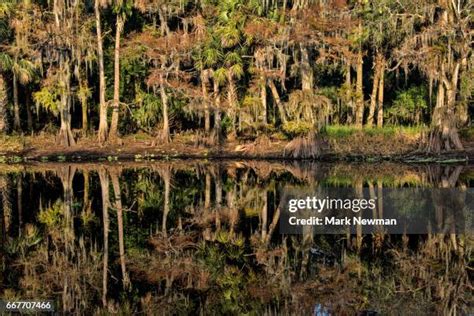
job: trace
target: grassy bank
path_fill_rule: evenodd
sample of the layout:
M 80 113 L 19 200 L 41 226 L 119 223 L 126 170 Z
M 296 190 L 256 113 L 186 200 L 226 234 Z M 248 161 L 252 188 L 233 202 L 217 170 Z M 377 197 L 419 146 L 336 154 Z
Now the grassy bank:
M 287 147 L 293 140 L 277 135 L 262 135 L 254 139 L 228 139 L 220 145 L 210 145 L 204 141 L 202 136 L 198 136 L 191 134 L 181 134 L 173 135 L 171 143 L 156 142 L 155 138 L 146 134 L 140 134 L 128 135 L 121 139 L 120 144 L 99 144 L 95 135 L 90 135 L 78 137 L 76 146 L 70 147 L 64 147 L 58 146 L 53 135 L 43 133 L 35 136 L 4 136 L 0 138 L 0 162 L 49 161 L 86 161 L 107 160 L 111 161 L 122 160 L 149 160 L 183 158 L 221 158 L 256 159 L 294 159 L 285 154 Z M 471 129 L 462 131 L 463 138 L 466 148 L 466 152 L 456 152 L 443 154 L 440 158 L 429 157 L 418 151 L 421 137 L 428 131 L 425 127 L 400 127 L 366 128 L 358 129 L 353 127 L 334 125 L 325 128 L 321 131 L 314 146 L 318 146 L 319 156 L 322 160 L 362 160 L 367 161 L 382 160 L 424 159 L 428 162 L 434 162 L 440 159 L 461 161 L 468 159 L 471 155 L 472 149 L 471 144 L 474 133 Z

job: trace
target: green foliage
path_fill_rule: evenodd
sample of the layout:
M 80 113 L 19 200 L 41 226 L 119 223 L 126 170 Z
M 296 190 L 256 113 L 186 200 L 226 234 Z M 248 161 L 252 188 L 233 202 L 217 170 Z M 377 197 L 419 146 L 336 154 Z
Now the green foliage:
M 356 133 L 357 129 L 351 126 L 337 125 L 328 125 L 323 128 L 322 131 L 323 134 L 331 138 L 345 138 L 351 136 L 355 131 Z
M 322 134 L 329 138 L 336 139 L 347 138 L 357 133 L 362 133 L 367 136 L 382 136 L 389 137 L 393 136 L 397 133 L 413 136 L 419 135 L 425 128 L 422 126 L 390 126 L 390 125 L 379 128 L 380 127 L 365 127 L 361 129 L 354 126 L 338 125 L 326 125 L 321 131 Z
M 282 126 L 284 133 L 291 138 L 293 138 L 299 136 L 303 136 L 308 134 L 312 131 L 314 131 L 314 126 L 313 124 L 309 122 L 295 121 L 290 121 L 286 123 Z
M 56 226 L 61 223 L 63 216 L 64 208 L 63 210 L 63 205 L 61 201 L 56 201 L 50 208 L 40 211 L 38 215 L 38 221 L 43 224 L 50 228 Z
M 391 107 L 386 112 L 386 118 L 388 123 L 395 124 L 406 123 L 404 124 L 416 125 L 421 123 L 423 115 L 427 108 L 427 93 L 425 88 L 421 86 L 413 87 L 407 90 L 398 92 L 396 97 Z
M 161 105 L 161 99 L 157 96 L 155 94 L 144 91 L 137 87 L 136 91 L 135 100 L 136 107 L 132 110 L 133 118 L 137 124 L 140 128 L 146 131 L 150 131 L 159 121 L 161 117 L 162 106 Z
M 59 89 L 53 86 L 53 87 L 49 86 L 45 86 L 40 90 L 34 93 L 33 94 L 33 98 L 35 102 L 38 107 L 42 107 L 46 110 L 52 113 L 56 116 L 58 115 L 60 110 L 61 102 L 60 98 L 61 98 Z

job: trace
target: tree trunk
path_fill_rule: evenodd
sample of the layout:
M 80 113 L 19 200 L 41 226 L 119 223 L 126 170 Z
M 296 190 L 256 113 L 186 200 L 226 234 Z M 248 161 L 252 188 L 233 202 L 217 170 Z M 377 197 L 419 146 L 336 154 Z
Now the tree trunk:
M 347 112 L 348 110 L 347 117 L 347 121 L 346 119 L 347 124 L 352 124 L 353 122 L 354 116 L 354 112 L 352 96 L 352 91 L 351 70 L 351 66 L 349 62 L 347 62 L 346 67 L 345 81 L 346 89 L 346 98 Z
M 201 81 L 202 91 L 204 102 L 204 108 L 205 132 L 207 135 L 210 131 L 210 120 L 209 99 L 208 92 L 209 76 L 209 72 L 208 70 L 204 70 L 202 71 L 201 72 Z
M 113 110 L 110 129 L 109 134 L 109 139 L 116 142 L 118 135 L 118 129 L 120 102 L 119 97 L 120 99 L 120 44 L 121 36 L 124 24 L 124 20 L 120 14 L 117 15 L 116 28 L 115 44 L 114 57 L 114 87 L 113 106 Z
M 17 178 L 17 204 L 18 214 L 19 230 L 21 234 L 23 219 L 23 175 L 22 173 L 18 173 Z
M 89 215 L 91 204 L 89 196 L 90 185 L 89 176 L 89 172 L 85 170 L 83 170 L 84 185 L 83 194 L 83 212 Z
M 314 81 L 314 77 L 313 72 L 311 66 L 309 62 L 309 56 L 307 48 L 302 45 L 300 46 L 301 56 L 301 72 L 302 90 L 305 91 L 309 91 L 313 89 Z
M 362 127 L 363 123 L 364 107 L 363 82 L 363 60 L 362 51 L 359 49 L 357 61 L 357 72 L 356 93 L 356 97 L 357 99 L 356 104 L 355 123 L 356 127 Z
M 442 65 L 442 78 L 439 80 L 438 87 L 437 103 L 433 112 L 432 121 L 432 127 L 427 148 L 428 152 L 439 152 L 452 149 L 463 150 L 463 146 L 460 140 L 457 128 L 457 124 L 455 112 L 456 100 L 456 96 L 459 77 L 460 64 L 457 63 L 451 75 L 451 79 L 448 79 L 445 74 L 444 65 Z
M 105 169 L 102 166 L 99 172 L 99 176 L 101 188 L 102 201 L 103 223 L 103 265 L 102 300 L 103 306 L 106 307 L 107 306 L 108 272 L 108 242 L 109 226 L 109 222 L 108 211 L 110 203 L 109 196 L 109 181 L 107 173 Z
M 34 131 L 33 122 L 33 117 L 31 107 L 30 96 L 29 91 L 27 87 L 25 87 L 25 105 L 27 113 L 27 126 L 29 131 L 32 132 Z
M 97 55 L 99 67 L 99 99 L 100 103 L 99 116 L 99 122 L 98 139 L 100 143 L 104 143 L 107 139 L 108 124 L 107 121 L 107 105 L 105 99 L 105 77 L 104 66 L 103 47 L 103 43 L 101 27 L 100 11 L 99 4 L 100 0 L 95 0 L 95 14 L 96 24 L 97 46 Z
M 0 72 L 0 133 L 5 133 L 7 128 L 7 121 L 6 114 L 8 99 L 6 85 L 3 75 Z
M 13 74 L 13 98 L 14 118 L 14 130 L 18 132 L 22 131 L 21 130 L 20 110 L 19 106 L 18 87 L 18 80 L 16 75 L 14 71 Z
M 380 58 L 378 54 L 377 53 L 377 57 L 375 59 L 374 71 L 373 86 L 370 100 L 369 113 L 368 118 L 366 124 L 368 127 L 372 127 L 374 122 L 374 116 L 376 108 L 377 97 L 378 87 L 379 89 L 380 72 L 381 68 L 380 67 Z
M 62 184 L 63 190 L 63 200 L 64 206 L 65 220 L 68 226 L 67 227 L 68 230 L 67 233 L 71 233 L 73 235 L 74 226 L 73 219 L 73 180 L 76 172 L 76 168 L 72 166 L 64 166 L 59 169 L 58 174 Z
M 205 180 L 204 205 L 204 209 L 206 213 L 209 211 L 211 203 L 211 176 L 208 170 L 206 170 Z
M 268 209 L 268 196 L 267 191 L 265 188 L 263 191 L 263 205 L 261 215 L 261 239 L 263 243 L 265 241 L 267 237 Z
M 287 118 L 286 113 L 276 87 L 274 83 L 273 79 L 269 79 L 268 82 L 270 89 L 272 93 L 273 97 L 278 109 L 281 122 L 284 124 L 287 123 Z
M 12 220 L 12 206 L 10 192 L 10 182 L 9 178 L 7 174 L 0 174 L 0 186 L 2 202 L 3 214 L 3 219 L 2 217 L 3 223 L 2 228 L 3 240 L 6 240 L 10 231 L 10 228 Z
M 267 124 L 267 92 L 266 87 L 267 85 L 265 76 L 262 76 L 262 83 L 260 88 L 261 92 L 261 96 L 262 108 L 262 120 L 263 124 Z
M 88 129 L 88 109 L 87 98 L 82 96 L 80 102 L 81 100 L 82 118 L 82 129 L 84 137 L 87 133 Z M 87 82 L 84 82 L 81 84 L 83 89 L 86 89 L 87 87 Z
M 214 112 L 215 118 L 214 125 L 215 135 L 217 143 L 218 144 L 220 144 L 221 138 L 221 101 L 219 85 L 216 79 L 213 80 L 214 84 L 214 88 L 213 86 L 215 98 L 215 106 L 216 108 Z
M 170 190 L 171 176 L 171 172 L 168 167 L 164 167 L 166 168 L 162 173 L 161 175 L 163 179 L 164 185 L 164 203 L 163 207 L 162 228 L 162 232 L 163 236 L 167 236 L 167 217 L 169 213 L 170 209 Z
M 229 113 L 227 114 L 231 117 L 232 124 L 231 128 L 233 132 L 235 129 L 236 120 L 237 106 L 237 91 L 234 80 L 233 75 L 231 71 L 227 71 L 228 89 L 228 101 L 230 109 Z
M 377 127 L 383 127 L 383 120 L 384 112 L 383 108 L 384 102 L 384 85 L 385 63 L 385 57 L 382 56 L 380 62 L 380 74 L 378 91 L 377 112 Z
M 60 118 L 61 123 L 57 141 L 62 146 L 69 147 L 75 145 L 75 141 L 72 132 L 71 128 L 70 97 L 70 82 L 69 61 L 67 60 L 65 61 L 60 61 L 60 68 L 62 79 L 62 83 L 64 86 L 64 91 L 61 95 L 61 99 Z
M 168 111 L 168 96 L 167 96 L 164 84 L 164 79 L 162 73 L 160 76 L 160 94 L 162 102 L 163 127 L 162 130 L 160 137 L 160 140 L 166 143 L 170 142 L 169 118 Z
M 121 191 L 120 187 L 119 176 L 115 170 L 110 172 L 110 175 L 114 193 L 114 202 L 117 213 L 118 239 L 119 237 L 119 250 L 120 262 L 122 274 L 123 280 L 122 278 L 123 288 L 125 289 L 129 288 L 130 282 L 126 269 L 125 249 L 124 242 L 124 238 L 123 215 L 123 210 L 121 196 Z

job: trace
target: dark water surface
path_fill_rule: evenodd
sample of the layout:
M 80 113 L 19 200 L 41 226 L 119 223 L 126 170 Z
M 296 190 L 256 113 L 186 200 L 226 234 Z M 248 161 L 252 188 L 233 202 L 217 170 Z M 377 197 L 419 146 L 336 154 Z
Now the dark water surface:
M 281 190 L 287 187 L 338 187 L 374 190 L 407 187 L 467 189 L 474 186 L 474 166 L 371 164 L 331 164 L 253 161 L 249 162 L 233 161 L 215 162 L 193 161 L 96 164 L 58 164 L 0 165 L 1 213 L 1 258 L 0 291 L 2 299 L 54 299 L 58 312 L 84 314 L 132 313 L 151 314 L 249 314 L 262 315 L 285 314 L 310 315 L 316 310 L 328 310 L 335 314 L 357 315 L 375 311 L 381 314 L 466 314 L 474 312 L 472 283 L 474 263 L 473 254 L 474 238 L 467 234 L 388 235 L 382 232 L 366 234 L 313 235 L 310 231 L 299 235 L 286 235 L 279 232 Z M 438 198 L 436 209 L 443 210 L 443 200 Z M 467 214 L 466 221 L 473 220 L 472 214 Z

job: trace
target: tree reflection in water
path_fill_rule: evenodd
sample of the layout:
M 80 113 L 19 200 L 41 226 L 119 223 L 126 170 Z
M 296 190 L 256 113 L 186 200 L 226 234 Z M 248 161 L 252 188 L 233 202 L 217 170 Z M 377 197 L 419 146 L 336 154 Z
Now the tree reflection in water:
M 472 236 L 459 234 L 387 235 L 382 228 L 373 234 L 316 235 L 308 228 L 300 235 L 281 235 L 278 228 L 281 211 L 279 205 L 281 188 L 288 186 L 353 187 L 359 196 L 366 187 L 370 196 L 379 196 L 374 218 L 384 215 L 382 188 L 412 187 L 461 188 L 451 201 L 440 196 L 433 196 L 437 216 L 441 219 L 454 202 L 460 210 L 467 202 L 465 193 L 471 182 L 472 167 L 413 166 L 389 164 L 369 165 L 262 162 L 207 162 L 178 161 L 173 162 L 110 164 L 49 164 L 0 166 L 0 183 L 2 211 L 2 265 L 1 284 L 2 298 L 54 298 L 61 312 L 84 314 L 111 312 L 153 314 L 157 312 L 165 314 L 237 314 L 253 312 L 259 314 L 310 314 L 317 305 L 338 314 L 351 314 L 363 310 L 376 310 L 384 314 L 445 314 L 466 313 L 472 306 Z

